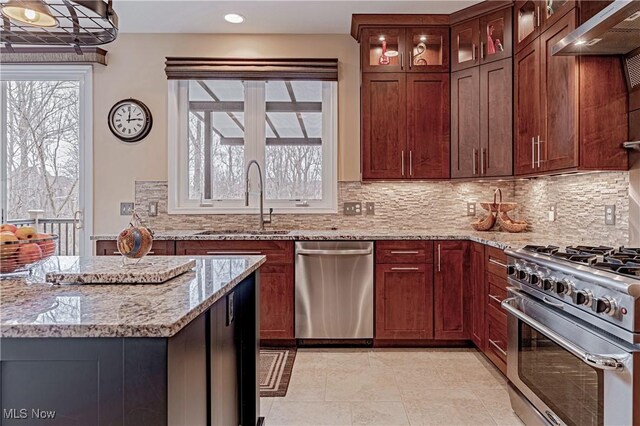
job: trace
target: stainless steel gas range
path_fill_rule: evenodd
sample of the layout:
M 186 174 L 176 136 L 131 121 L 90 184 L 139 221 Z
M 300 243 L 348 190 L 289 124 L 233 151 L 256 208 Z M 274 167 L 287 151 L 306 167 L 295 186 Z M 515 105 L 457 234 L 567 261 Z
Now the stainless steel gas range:
M 508 361 L 507 374 L 510 384 L 510 395 L 513 409 L 526 424 L 579 425 L 640 425 L 640 249 L 578 246 L 562 248 L 550 246 L 527 246 L 521 249 L 504 251 L 508 256 L 509 297 L 501 303 L 508 314 Z

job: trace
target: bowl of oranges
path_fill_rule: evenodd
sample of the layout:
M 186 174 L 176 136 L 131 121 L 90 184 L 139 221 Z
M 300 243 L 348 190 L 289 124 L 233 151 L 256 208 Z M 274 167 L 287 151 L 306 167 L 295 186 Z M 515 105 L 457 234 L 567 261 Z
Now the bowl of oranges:
M 4 224 L 0 226 L 0 276 L 7 276 L 11 274 L 28 271 L 37 264 L 55 254 L 57 245 L 58 236 L 43 233 L 39 233 L 35 227 L 29 226 L 17 227 L 11 224 Z

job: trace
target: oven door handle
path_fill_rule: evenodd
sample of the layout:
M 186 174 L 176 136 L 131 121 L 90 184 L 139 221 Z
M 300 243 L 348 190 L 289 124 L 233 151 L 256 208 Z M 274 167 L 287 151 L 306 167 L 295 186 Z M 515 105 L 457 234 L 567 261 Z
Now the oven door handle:
M 587 364 L 595 368 L 603 370 L 615 370 L 620 371 L 624 369 L 624 363 L 620 360 L 611 356 L 596 354 L 592 354 L 560 335 L 515 307 L 512 305 L 520 299 L 517 297 L 504 299 L 501 305 L 507 312 L 534 328 L 559 345 L 580 359 Z

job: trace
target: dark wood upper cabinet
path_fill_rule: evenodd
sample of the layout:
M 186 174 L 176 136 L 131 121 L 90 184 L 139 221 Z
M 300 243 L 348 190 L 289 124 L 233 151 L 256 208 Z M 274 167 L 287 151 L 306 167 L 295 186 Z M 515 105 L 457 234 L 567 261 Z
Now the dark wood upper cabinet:
M 482 177 L 493 177 L 510 176 L 513 172 L 513 160 L 512 156 L 513 150 L 513 82 L 512 59 L 508 58 L 500 61 L 490 63 L 480 66 L 480 127 L 479 170 Z
M 409 177 L 406 142 L 406 133 L 407 129 L 406 120 L 407 103 L 406 96 L 406 73 L 364 73 L 362 77 L 362 118 L 362 170 L 363 179 L 401 179 Z
M 557 22 L 540 35 L 540 79 L 542 116 L 544 118 L 537 142 L 536 149 L 539 153 L 536 164 L 541 171 L 553 171 L 578 167 L 578 72 L 578 58 L 574 56 L 551 56 L 552 47 L 558 42 L 575 29 L 575 16 L 570 13 L 554 21 Z
M 407 264 L 376 264 L 376 339 L 433 339 L 433 265 L 422 263 L 411 263 Z
M 421 73 L 407 75 L 407 145 L 408 155 L 407 159 L 408 167 L 405 171 L 410 179 L 445 179 L 449 177 L 450 146 L 449 121 L 450 116 L 449 111 L 449 75 L 445 73 Z
M 520 52 L 515 55 L 514 92 L 515 104 L 514 171 L 516 175 L 521 175 L 535 172 L 536 142 L 537 137 L 541 132 L 541 111 L 540 104 L 541 100 L 540 93 L 540 50 L 539 46 L 540 40 L 536 39 L 533 43 L 529 44 Z
M 540 36 L 515 54 L 515 175 L 533 175 L 576 170 L 628 170 L 628 154 L 621 145 L 628 137 L 626 101 L 627 96 L 622 65 L 617 57 L 597 57 L 551 56 L 553 46 L 573 30 L 581 21 L 579 9 L 569 7 L 573 3 L 567 2 L 566 9 L 559 8 L 549 26 Z M 568 10 L 561 16 L 560 10 Z
M 452 44 L 451 55 L 451 67 L 452 71 L 457 71 L 478 65 L 479 61 L 480 25 L 479 19 L 473 19 L 453 26 L 451 30 L 451 40 Z
M 468 334 L 465 328 L 465 290 L 468 286 L 468 274 L 466 273 L 468 252 L 468 241 L 439 241 L 435 243 L 434 262 L 434 338 L 444 340 L 451 339 L 455 340 L 468 338 Z
M 405 30 L 406 38 L 405 42 L 407 49 L 407 72 L 449 72 L 449 28 L 429 27 L 422 28 L 408 28 Z
M 560 19 L 570 11 L 576 7 L 576 0 L 554 0 L 552 1 L 548 0 L 546 1 L 541 1 L 540 11 L 541 19 L 541 31 L 544 31 Z
M 512 56 L 513 46 L 512 23 L 512 8 L 508 7 L 481 17 L 479 21 L 480 41 L 479 51 L 480 57 L 480 64 L 484 64 L 505 59 Z
M 363 72 L 387 72 L 391 73 L 404 72 L 407 64 L 405 62 L 405 28 L 368 28 L 362 30 L 361 43 L 361 68 Z
M 514 35 L 513 39 L 515 47 L 515 51 L 518 52 L 538 37 L 540 33 L 541 23 L 541 8 L 543 5 L 540 1 L 526 0 L 520 0 L 515 2 L 514 9 Z
M 451 94 L 452 108 L 451 121 L 451 178 L 465 178 L 479 176 L 480 123 L 480 72 L 479 67 L 473 67 L 468 69 L 452 73 Z

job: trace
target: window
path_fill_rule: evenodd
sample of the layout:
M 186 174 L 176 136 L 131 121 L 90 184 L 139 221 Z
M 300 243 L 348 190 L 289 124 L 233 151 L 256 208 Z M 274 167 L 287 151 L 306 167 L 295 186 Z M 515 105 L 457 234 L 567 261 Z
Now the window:
M 170 80 L 169 153 L 170 170 L 169 187 L 169 213 L 244 213 L 256 211 L 259 204 L 259 175 L 253 167 L 249 177 L 250 206 L 245 206 L 245 184 L 246 165 L 253 160 L 257 161 L 263 174 L 263 186 L 266 208 L 272 207 L 276 213 L 302 213 L 335 212 L 337 207 L 336 137 L 337 83 L 332 81 L 303 80 L 299 81 L 271 80 L 267 81 L 217 80 Z
M 0 111 L 0 161 L 2 165 L 0 195 L 1 221 L 21 225 L 34 223 L 37 216 L 40 231 L 59 235 L 58 253 L 62 255 L 84 254 L 91 251 L 90 237 L 92 218 L 90 208 L 92 204 L 92 125 L 91 94 L 92 66 L 64 65 L 2 65 L 0 79 L 1 104 Z

